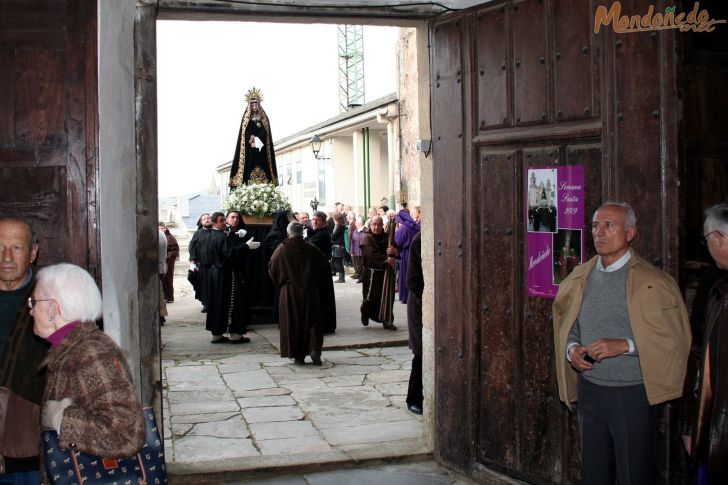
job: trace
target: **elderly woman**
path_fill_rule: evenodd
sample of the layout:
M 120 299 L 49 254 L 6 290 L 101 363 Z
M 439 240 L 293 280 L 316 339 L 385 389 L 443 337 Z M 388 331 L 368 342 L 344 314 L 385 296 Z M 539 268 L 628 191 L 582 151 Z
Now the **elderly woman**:
M 47 367 L 47 380 L 42 403 L 42 423 L 44 427 L 58 431 L 61 446 L 68 447 L 72 442 L 80 450 L 95 455 L 112 458 L 133 456 L 143 445 L 145 433 L 144 419 L 136 394 L 128 364 L 120 348 L 94 324 L 102 312 L 101 295 L 92 277 L 80 267 L 65 263 L 44 268 L 39 271 L 35 288 L 28 302 L 34 321 L 34 333 L 49 342 L 51 347 L 40 368 Z

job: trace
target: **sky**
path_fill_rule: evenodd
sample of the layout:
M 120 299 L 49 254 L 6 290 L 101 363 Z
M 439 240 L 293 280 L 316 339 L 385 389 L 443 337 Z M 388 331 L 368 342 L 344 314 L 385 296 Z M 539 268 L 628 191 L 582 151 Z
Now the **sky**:
M 232 160 L 241 119 L 245 108 L 244 94 L 254 86 L 261 90 L 263 97 L 262 106 L 268 115 L 274 140 L 279 140 L 339 114 L 337 25 L 323 24 L 295 24 L 232 22 L 157 21 L 159 197 L 191 194 L 208 188 L 218 165 Z M 396 45 L 399 28 L 364 26 L 365 103 L 396 91 Z

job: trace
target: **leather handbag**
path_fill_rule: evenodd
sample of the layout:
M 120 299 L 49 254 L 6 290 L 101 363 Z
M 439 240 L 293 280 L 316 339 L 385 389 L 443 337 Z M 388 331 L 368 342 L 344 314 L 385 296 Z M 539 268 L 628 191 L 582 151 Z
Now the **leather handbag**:
M 133 457 L 116 459 L 99 457 L 77 450 L 74 445 L 67 449 L 60 446 L 57 432 L 53 430 L 43 430 L 42 435 L 43 450 L 46 475 L 53 485 L 106 485 L 119 484 L 142 485 L 159 485 L 167 483 L 166 469 L 163 446 L 152 408 L 144 408 L 144 414 L 146 433 L 145 443 L 139 452 Z

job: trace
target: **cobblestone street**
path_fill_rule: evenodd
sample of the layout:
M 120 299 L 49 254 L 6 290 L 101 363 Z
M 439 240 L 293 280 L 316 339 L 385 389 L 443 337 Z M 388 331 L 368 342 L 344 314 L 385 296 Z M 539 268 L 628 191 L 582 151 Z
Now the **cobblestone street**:
M 439 468 L 430 482 L 419 477 L 414 483 L 455 483 L 433 461 L 422 439 L 422 418 L 407 411 L 405 401 L 412 355 L 406 344 L 405 304 L 395 303 L 395 322 L 399 330 L 389 331 L 372 322 L 368 328 L 360 325 L 358 308 L 361 300 L 361 287 L 348 277 L 347 283 L 335 285 L 338 322 L 336 334 L 324 337 L 323 366 L 295 365 L 292 360 L 279 357 L 277 325 L 255 325 L 248 334 L 252 342 L 243 345 L 211 344 L 209 332 L 204 331 L 204 316 L 185 279 L 180 275 L 175 278 L 176 302 L 168 305 L 169 318 L 162 329 L 164 390 L 163 395 L 165 447 L 168 465 L 174 483 L 199 483 L 212 477 L 216 480 L 255 476 L 274 470 L 300 472 L 316 467 L 348 468 L 370 460 L 383 464 L 392 460 L 427 460 L 426 466 Z

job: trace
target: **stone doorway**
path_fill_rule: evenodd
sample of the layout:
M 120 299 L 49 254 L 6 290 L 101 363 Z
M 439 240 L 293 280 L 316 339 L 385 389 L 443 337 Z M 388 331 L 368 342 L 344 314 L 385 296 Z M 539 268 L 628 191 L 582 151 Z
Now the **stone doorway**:
M 156 56 L 153 44 L 155 34 L 153 25 L 156 18 L 161 18 L 162 14 L 167 18 L 174 16 L 169 8 L 157 10 L 154 6 L 143 6 L 137 6 L 134 13 L 135 49 L 135 96 L 137 101 L 135 113 L 136 123 L 136 137 L 138 142 L 136 148 L 137 170 L 137 186 L 131 188 L 136 194 L 136 204 L 138 208 L 143 207 L 138 213 L 136 224 L 138 236 L 136 241 L 139 251 L 144 254 L 153 252 L 149 241 L 141 235 L 143 231 L 152 227 L 156 224 L 154 217 L 156 205 L 156 194 L 153 190 L 157 181 L 156 166 L 150 162 L 156 159 L 156 97 L 154 79 Z M 347 359 L 364 359 L 377 360 L 381 366 L 400 366 L 393 369 L 382 369 L 386 371 L 402 371 L 401 362 L 409 361 L 409 351 L 405 348 L 398 351 L 383 350 L 371 351 L 355 350 L 353 355 L 351 350 L 337 350 L 336 358 L 342 366 L 347 364 Z M 235 374 L 236 372 L 221 372 L 220 365 L 224 371 L 235 370 L 242 372 L 250 372 L 256 369 L 243 370 L 246 366 L 245 359 L 239 362 L 225 360 L 229 357 L 223 356 L 214 362 L 212 358 L 204 362 L 189 362 L 179 367 L 201 367 L 207 365 L 216 367 L 220 378 L 226 389 L 230 389 L 228 382 L 223 378 L 224 374 Z M 146 313 L 155 306 L 156 300 L 153 296 L 155 291 L 150 282 L 140 276 L 138 277 L 140 314 Z M 431 214 L 431 189 L 428 190 L 431 171 L 429 166 L 423 167 L 422 205 L 426 212 Z M 427 430 L 430 426 L 426 425 L 424 435 L 419 441 L 426 444 L 419 448 L 421 452 L 432 451 L 432 445 Z M 425 33 L 427 29 L 425 24 L 420 20 L 426 17 L 420 14 L 411 16 L 416 20 L 399 21 L 410 24 L 418 23 Z M 178 376 L 191 377 L 194 372 L 205 372 L 212 369 L 197 371 L 183 369 L 179 371 L 171 371 Z M 425 361 L 426 387 L 426 395 L 432 387 L 432 374 L 427 371 L 427 357 Z M 240 399 L 260 397 L 255 395 L 235 396 L 235 390 L 231 390 L 231 396 L 236 403 Z M 197 14 L 201 20 L 212 17 L 209 11 L 205 12 L 203 7 Z M 206 424 L 201 427 L 200 434 L 209 433 L 209 429 L 214 428 L 214 425 Z M 256 358 L 264 363 L 258 362 L 259 370 L 267 363 L 273 363 L 264 359 Z M 217 462 L 209 464 L 213 468 L 228 467 Z M 329 23 L 335 21 L 341 22 L 348 20 L 343 17 L 338 19 L 328 18 Z M 181 474 L 190 471 L 182 464 L 178 470 Z M 188 428 L 184 433 L 185 437 L 194 427 L 183 426 L 179 429 Z M 425 415 L 425 423 L 431 422 L 432 418 L 431 413 Z M 376 20 L 364 20 L 357 18 L 358 23 L 377 22 Z M 432 247 L 432 241 L 425 241 L 425 247 Z M 372 449 L 373 457 L 382 452 Z M 235 466 L 239 466 L 250 460 L 242 460 Z M 359 457 L 364 458 L 367 453 L 359 453 Z M 210 398 L 215 393 L 209 392 L 206 397 Z M 175 2 L 169 2 L 164 4 L 168 7 Z M 256 391 L 252 390 L 237 390 L 241 392 Z M 326 379 L 338 377 L 332 374 Z M 173 426 L 172 418 L 167 423 Z M 428 309 L 424 310 L 426 314 L 432 312 Z M 408 355 L 403 361 L 401 355 Z M 141 356 L 143 362 L 150 362 Z M 345 8 L 340 14 L 346 15 Z M 357 454 L 349 454 L 350 459 Z M 277 356 L 273 356 L 274 360 L 279 360 Z M 169 362 L 165 358 L 164 366 Z M 386 381 L 379 384 L 391 384 Z M 151 375 L 157 373 L 153 369 Z M 345 445 L 357 443 L 342 443 Z M 140 332 L 145 333 L 143 327 Z M 272 365 L 269 367 L 282 367 Z M 186 19 L 190 15 L 188 11 Z M 202 381 L 208 381 L 203 377 Z M 422 431 L 418 434 L 422 437 Z M 190 423 L 180 423 L 181 425 Z

